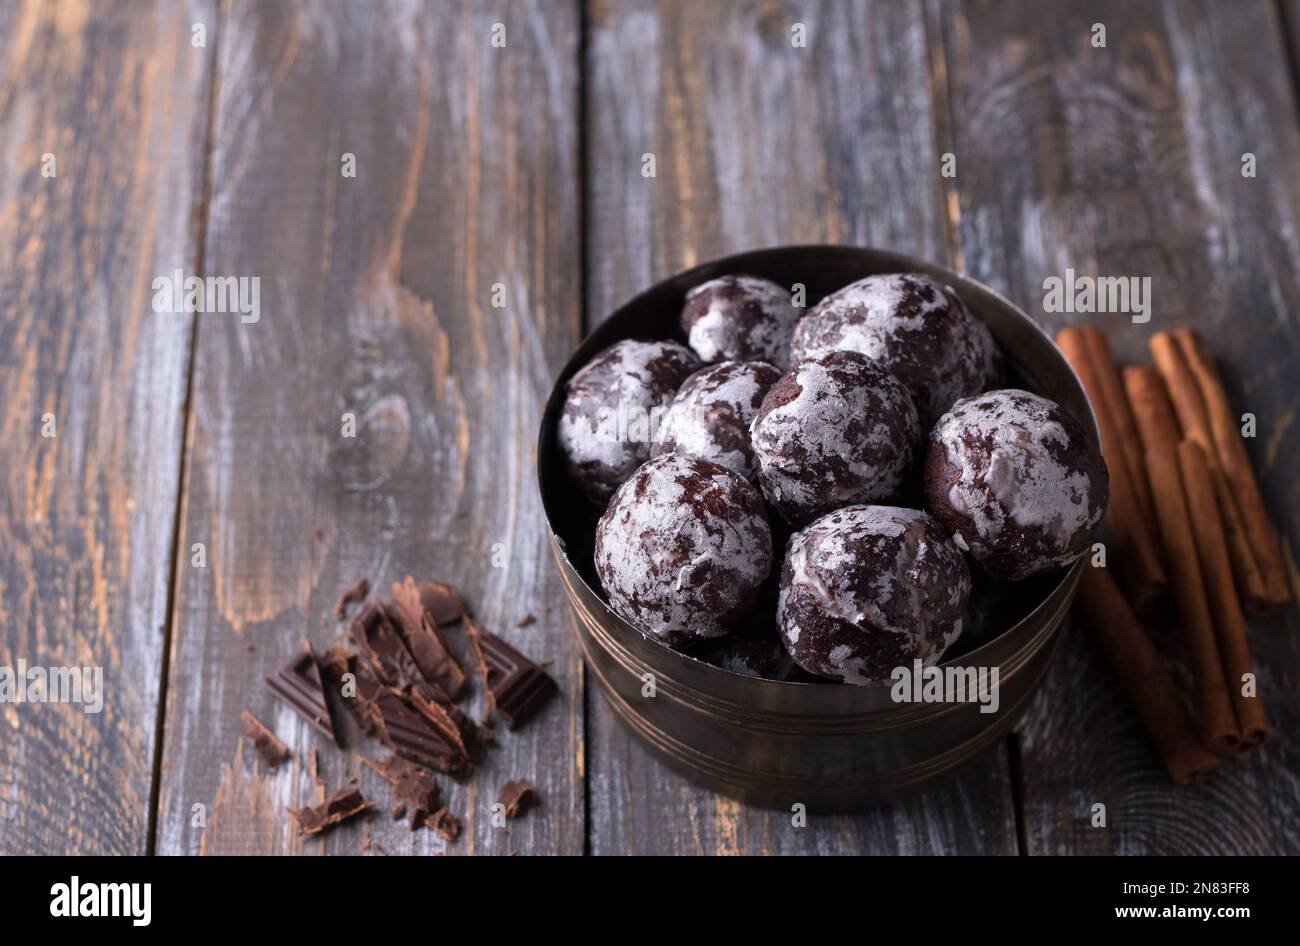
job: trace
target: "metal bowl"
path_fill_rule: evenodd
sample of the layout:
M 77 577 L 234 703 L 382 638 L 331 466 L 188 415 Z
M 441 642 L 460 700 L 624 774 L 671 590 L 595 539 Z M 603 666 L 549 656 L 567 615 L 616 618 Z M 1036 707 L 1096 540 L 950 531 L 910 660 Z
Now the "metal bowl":
M 583 341 L 561 373 L 548 400 L 539 435 L 537 475 L 555 557 L 577 618 L 577 637 L 590 672 L 620 718 L 663 760 L 704 786 L 751 803 L 786 809 L 797 802 L 819 811 L 847 811 L 902 797 L 973 758 L 1010 731 L 1044 676 L 1059 641 L 1058 632 L 1075 593 L 1082 565 L 1010 587 L 1005 595 L 1017 619 L 986 641 L 940 666 L 999 667 L 998 713 L 983 713 L 976 702 L 895 703 L 887 686 L 860 687 L 830 683 L 777 682 L 733 673 L 671 649 L 646 636 L 608 607 L 595 577 L 591 553 L 598 514 L 567 479 L 555 433 L 568 379 L 599 351 L 625 338 L 683 338 L 678 317 L 689 288 L 730 272 L 755 274 L 787 286 L 804 283 L 809 307 L 830 292 L 867 275 L 919 270 L 951 286 L 974 314 L 990 328 L 1006 356 L 1011 383 L 1055 400 L 1081 421 L 1097 443 L 1095 420 L 1081 384 L 1049 336 L 1015 305 L 983 285 L 940 266 L 890 252 L 845 246 L 796 246 L 743 253 L 701 265 L 659 283 L 621 307 Z

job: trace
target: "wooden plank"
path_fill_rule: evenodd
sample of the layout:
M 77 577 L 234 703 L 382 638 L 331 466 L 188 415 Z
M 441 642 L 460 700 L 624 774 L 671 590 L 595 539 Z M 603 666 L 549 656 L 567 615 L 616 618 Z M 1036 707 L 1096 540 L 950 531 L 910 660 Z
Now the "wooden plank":
M 320 798 L 310 761 L 317 750 L 321 782 L 330 792 L 355 776 L 381 813 L 368 827 L 374 853 L 581 852 L 583 845 L 582 680 L 563 592 L 548 549 L 531 458 L 543 399 L 578 335 L 577 12 L 573 4 L 395 2 L 320 6 L 304 2 L 234 3 L 223 20 L 207 261 L 210 275 L 261 276 L 261 318 L 254 324 L 221 314 L 203 316 L 199 331 L 181 545 L 206 544 L 207 568 L 180 567 L 158 833 L 159 852 L 359 852 L 365 830 L 350 826 L 322 841 L 299 842 L 283 809 Z M 390 820 L 388 788 L 351 753 L 339 753 L 270 696 L 261 679 L 303 636 L 324 647 L 337 633 L 327 614 L 338 591 L 362 575 L 381 588 L 407 574 L 452 582 L 462 589 L 481 622 L 538 659 L 549 658 L 562 694 L 526 729 L 505 733 L 476 781 L 449 790 L 451 808 L 466 822 L 466 836 L 454 845 Z M 268 775 L 239 742 L 239 712 L 248 707 L 291 745 L 296 762 Z M 542 808 L 498 831 L 488 811 L 505 779 L 530 777 L 541 792 Z M 356 414 L 357 436 L 343 436 L 343 413 Z M 505 24 L 506 47 L 492 48 L 494 23 Z M 342 155 L 355 154 L 356 178 L 343 177 Z M 490 304 L 496 283 L 505 286 L 505 308 Z M 206 826 L 192 826 L 197 804 Z M 515 628 L 528 612 L 538 623 Z
M 55 4 L 0 1 L 0 421 L 5 453 L 0 475 L 0 666 L 100 668 L 102 712 L 67 703 L 0 704 L 0 854 L 146 852 L 170 559 L 178 487 L 191 317 L 151 311 L 152 278 L 194 261 L 211 50 L 190 45 L 191 23 L 213 21 L 210 4 Z
M 718 256 L 761 245 L 825 241 L 876 245 L 944 261 L 948 240 L 932 133 L 933 114 L 926 36 L 920 12 L 911 6 L 838 2 L 796 8 L 778 3 L 706 4 L 634 2 L 590 6 L 587 131 L 590 198 L 588 311 L 593 325 L 629 296 L 675 271 Z M 751 809 L 697 788 L 657 764 L 621 727 L 595 688 L 588 696 L 591 849 L 595 853 L 759 853 L 1015 852 L 1015 825 L 1005 746 L 989 752 L 960 780 L 897 806 L 857 817 L 810 817 L 807 829 L 794 829 L 788 814 Z M 656 156 L 656 178 L 642 178 L 642 155 Z M 796 21 L 808 31 L 806 49 L 791 45 Z
M 1294 550 L 1300 521 L 1300 486 L 1291 474 L 1300 458 L 1296 393 L 1300 250 L 1285 235 L 1300 230 L 1300 134 L 1276 7 L 1270 3 L 1134 4 L 1116 0 L 1041 16 L 1033 3 L 943 3 L 929 9 L 942 35 L 952 100 L 951 148 L 957 157 L 961 247 L 969 271 L 1022 304 L 1049 329 L 1088 317 L 1043 312 L 1043 280 L 1072 266 L 1079 274 L 1150 275 L 1153 304 L 1151 322 L 1138 326 L 1126 315 L 1097 315 L 1122 360 L 1147 360 L 1150 333 L 1183 324 L 1199 328 L 1220 360 L 1234 405 L 1258 415 L 1259 437 L 1247 443 L 1269 503 Z M 1300 725 L 1300 624 L 1293 610 L 1284 620 L 1252 623 L 1251 645 L 1278 740 L 1248 758 L 1228 761 L 1212 783 L 1194 788 L 1171 787 L 1090 641 L 1075 633 L 1021 733 L 1027 844 L 1031 853 L 1296 853 L 1300 839 L 1289 827 L 1300 814 L 1300 759 L 1291 735 Z M 1106 805 L 1107 828 L 1090 827 L 1091 807 Z M 1257 155 L 1257 177 L 1242 177 L 1244 152 Z M 1090 45 L 1094 23 L 1106 25 L 1106 48 Z

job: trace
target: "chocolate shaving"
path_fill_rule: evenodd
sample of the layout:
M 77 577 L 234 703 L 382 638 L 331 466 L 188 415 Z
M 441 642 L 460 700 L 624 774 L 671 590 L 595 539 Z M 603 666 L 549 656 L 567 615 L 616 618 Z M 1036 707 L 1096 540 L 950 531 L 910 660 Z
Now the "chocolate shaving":
M 391 815 L 393 820 L 400 820 L 406 816 L 407 808 L 405 804 L 400 803 L 396 803 L 391 810 Z
M 467 759 L 472 759 L 477 751 L 480 741 L 478 728 L 470 717 L 454 703 L 437 687 L 426 684 L 415 684 L 406 691 L 412 705 L 447 741 L 456 746 Z
M 440 687 L 454 700 L 460 698 L 466 678 L 464 670 L 454 656 L 436 620 L 425 607 L 419 590 L 412 578 L 408 575 L 403 581 L 392 584 L 396 605 L 390 612 L 417 666 L 425 680 Z
M 425 716 L 408 705 L 402 691 L 382 685 L 370 672 L 368 667 L 360 663 L 356 655 L 346 655 L 342 671 L 353 673 L 356 681 L 356 692 L 352 697 L 344 696 L 345 705 L 363 731 L 406 759 L 462 779 L 469 771 L 469 758 L 459 745 L 433 726 Z M 413 685 L 426 695 L 433 691 L 428 684 L 420 682 Z M 337 672 L 337 659 L 330 663 L 331 674 Z
M 325 699 L 321 675 L 309 642 L 304 641 L 301 649 L 265 679 L 268 687 L 320 732 L 328 737 L 337 744 L 337 739 Z
M 450 842 L 457 841 L 462 831 L 462 822 L 445 807 L 434 813 L 429 821 L 436 832 Z
M 505 814 L 508 819 L 512 819 L 522 816 L 535 804 L 537 797 L 535 789 L 531 782 L 525 779 L 510 781 L 503 786 L 497 800 L 505 806 Z
M 363 758 L 364 763 L 388 781 L 403 813 L 410 812 L 409 828 L 413 831 L 425 825 L 430 815 L 440 806 L 440 788 L 433 775 L 423 768 L 403 758 L 393 755 L 381 763 L 369 758 Z M 394 808 L 394 817 L 401 817 Z
M 371 807 L 357 788 L 342 789 L 320 805 L 296 809 L 290 808 L 289 812 L 298 824 L 302 835 L 317 835 L 362 813 Z
M 536 617 L 529 612 L 516 623 L 516 628 L 522 628 L 530 626 L 536 622 Z
M 434 581 L 424 581 L 417 587 L 425 610 L 429 613 L 433 621 L 440 626 L 450 625 L 461 619 L 466 613 L 464 601 L 457 590 L 450 585 Z
M 382 604 L 371 599 L 351 625 L 349 633 L 374 675 L 383 683 L 390 686 L 403 687 L 423 676 Z
M 369 581 L 364 577 L 359 579 L 340 594 L 334 605 L 332 613 L 335 620 L 340 621 L 345 618 L 348 608 L 353 604 L 364 600 L 369 592 Z
M 243 734 L 252 744 L 267 766 L 273 769 L 291 756 L 288 747 L 267 727 L 246 710 L 240 712 Z
M 486 687 L 489 718 L 493 710 L 497 710 L 506 721 L 507 728 L 513 731 L 534 715 L 556 691 L 556 684 L 541 668 L 498 637 L 481 629 L 467 616 L 465 620 L 471 643 Z

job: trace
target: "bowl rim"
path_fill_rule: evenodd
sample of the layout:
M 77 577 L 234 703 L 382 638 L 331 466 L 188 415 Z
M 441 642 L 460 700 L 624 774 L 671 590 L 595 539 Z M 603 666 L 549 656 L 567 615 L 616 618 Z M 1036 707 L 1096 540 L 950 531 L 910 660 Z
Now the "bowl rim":
M 661 278 L 619 305 L 584 337 L 554 379 L 540 422 L 535 454 L 535 466 L 543 513 L 554 554 L 563 558 L 575 577 L 622 627 L 656 646 L 671 667 L 683 665 L 755 684 L 777 687 L 824 688 L 872 693 L 891 688 L 890 683 L 850 686 L 834 681 L 783 681 L 753 676 L 710 664 L 688 653 L 671 648 L 618 614 L 609 604 L 601 590 L 591 586 L 555 528 L 548 499 L 547 471 L 541 459 L 549 454 L 548 436 L 555 428 L 568 380 L 599 352 L 627 336 L 616 328 L 620 314 L 642 305 L 671 282 L 699 283 L 723 275 L 748 272 L 748 267 L 763 258 L 796 253 L 826 253 L 849 256 L 870 255 L 891 268 L 870 275 L 882 275 L 889 272 L 921 272 L 955 284 L 964 303 L 966 290 L 985 296 L 987 301 L 1006 310 L 1050 347 L 1061 353 L 1051 335 L 1014 302 L 980 281 L 940 264 L 891 250 L 853 244 L 790 244 L 756 248 L 711 259 Z M 1075 583 L 1087 556 L 1087 552 L 1068 567 L 1029 612 L 970 651 L 933 665 L 938 668 L 984 666 L 978 658 L 989 655 L 1004 638 L 1037 622 L 1065 586 Z M 1076 371 L 1062 353 L 1060 360 L 1080 395 L 1087 416 L 1077 418 L 1100 451 L 1100 437 L 1094 407 Z M 1035 638 L 1032 634 L 1014 651 L 1018 656 Z

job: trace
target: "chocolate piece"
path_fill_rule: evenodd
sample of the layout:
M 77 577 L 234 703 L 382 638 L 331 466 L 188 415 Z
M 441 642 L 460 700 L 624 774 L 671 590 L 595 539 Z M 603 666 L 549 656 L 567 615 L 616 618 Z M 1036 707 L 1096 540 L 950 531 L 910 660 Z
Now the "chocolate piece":
M 451 585 L 434 581 L 425 581 L 419 584 L 418 589 L 423 606 L 437 625 L 444 626 L 454 623 L 462 618 L 466 612 L 464 601 L 457 590 Z
M 359 790 L 353 788 L 340 790 L 320 805 L 304 807 L 300 809 L 289 808 L 289 812 L 298 824 L 302 835 L 315 835 L 326 831 L 337 825 L 358 815 L 372 807 Z
M 241 713 L 241 723 L 244 736 L 248 739 L 268 767 L 273 768 L 291 756 L 288 747 L 267 727 L 245 709 Z
M 516 623 L 516 628 L 522 628 L 530 626 L 536 622 L 536 618 L 532 613 L 528 613 Z
M 466 627 L 484 680 L 487 699 L 489 719 L 493 710 L 499 711 L 506 722 L 507 728 L 513 731 L 534 715 L 556 691 L 556 684 L 541 668 L 498 637 L 480 628 L 466 616 Z
M 469 759 L 460 745 L 444 736 L 424 715 L 408 705 L 402 691 L 382 685 L 355 655 L 347 655 L 339 665 L 340 656 L 331 652 L 332 659 L 328 668 L 332 678 L 346 671 L 355 675 L 357 693 L 350 697 L 343 695 L 345 705 L 363 731 L 407 759 L 459 778 L 467 774 Z M 420 692 L 425 702 L 433 702 L 435 692 L 429 684 L 417 680 L 409 692 Z
M 450 743 L 459 749 L 467 759 L 472 758 L 479 745 L 479 730 L 470 717 L 454 703 L 438 687 L 428 684 L 411 685 L 406 694 L 412 706 Z
M 304 641 L 300 650 L 266 678 L 267 685 L 273 692 L 287 703 L 316 729 L 337 744 L 337 739 L 325 700 L 321 675 L 309 642 Z
M 415 830 L 425 825 L 428 818 L 440 805 L 440 788 L 433 775 L 423 768 L 399 756 L 392 755 L 382 763 L 363 757 L 363 762 L 392 785 L 393 794 L 400 801 L 403 814 L 410 811 L 409 828 Z
M 383 683 L 390 686 L 402 687 L 423 677 L 418 667 L 393 624 L 385 607 L 377 601 L 370 601 L 350 626 L 350 634 L 375 676 Z
M 445 807 L 443 807 L 433 814 L 429 821 L 434 830 L 448 841 L 453 842 L 457 841 L 462 831 L 462 822 Z
M 343 591 L 337 599 L 332 612 L 335 620 L 343 620 L 350 605 L 364 600 L 369 591 L 369 583 L 365 577 L 359 579 L 352 585 Z
M 400 820 L 406 816 L 407 808 L 405 804 L 397 803 L 392 808 L 391 813 L 393 820 Z
M 407 576 L 403 582 L 394 582 L 393 589 L 396 605 L 390 612 L 393 617 L 409 651 L 425 680 L 440 687 L 453 700 L 460 698 L 466 678 L 465 672 L 453 654 L 436 621 L 426 609 L 419 590 L 411 577 Z M 444 608 L 442 613 L 446 614 L 453 609 Z
M 512 819 L 522 816 L 536 803 L 537 797 L 535 789 L 531 782 L 525 779 L 507 782 L 502 788 L 497 801 L 505 806 L 505 814 L 508 819 Z

